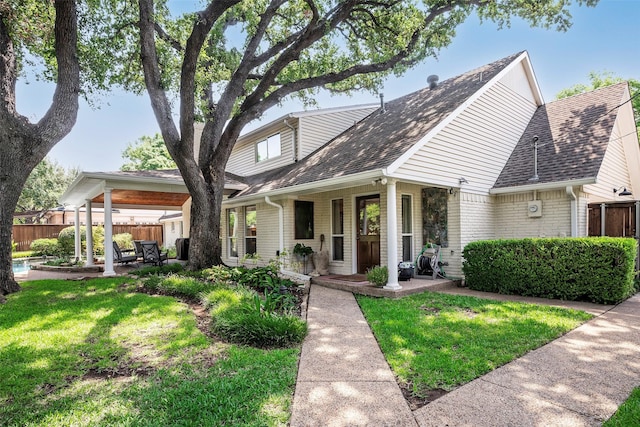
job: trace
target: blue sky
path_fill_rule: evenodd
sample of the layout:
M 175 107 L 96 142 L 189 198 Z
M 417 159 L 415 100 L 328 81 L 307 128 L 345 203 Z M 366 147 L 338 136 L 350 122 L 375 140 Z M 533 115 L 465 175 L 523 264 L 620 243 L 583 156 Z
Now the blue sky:
M 460 27 L 452 44 L 440 53 L 438 59 L 429 59 L 403 76 L 387 79 L 383 91 L 387 101 L 425 87 L 427 75 L 437 74 L 441 81 L 474 68 L 520 51 L 527 50 L 531 58 L 536 77 L 546 101 L 551 101 L 560 90 L 578 83 L 588 83 L 588 73 L 592 71 L 609 71 L 622 78 L 640 79 L 640 41 L 637 36 L 640 17 L 640 0 L 601 0 L 596 8 L 572 7 L 573 25 L 567 33 L 531 28 L 523 22 L 515 21 L 510 29 L 497 30 L 494 24 L 486 22 L 481 25 L 474 16 Z M 129 143 L 144 135 L 153 135 L 159 131 L 147 96 L 135 96 L 117 90 L 101 99 L 101 109 L 94 110 L 82 102 L 77 122 L 72 132 L 55 146 L 48 156 L 65 167 L 77 167 L 85 171 L 117 171 L 124 161 L 120 155 Z M 17 104 L 19 111 L 33 122 L 40 118 L 50 103 L 54 87 L 38 83 L 26 84 L 19 82 L 17 93 Z M 317 98 L 321 108 L 355 104 L 380 102 L 376 95 L 363 93 L 351 96 L 333 97 L 323 93 Z M 270 110 L 263 118 L 262 122 L 272 120 L 284 114 L 304 109 L 300 104 L 289 102 L 282 107 Z

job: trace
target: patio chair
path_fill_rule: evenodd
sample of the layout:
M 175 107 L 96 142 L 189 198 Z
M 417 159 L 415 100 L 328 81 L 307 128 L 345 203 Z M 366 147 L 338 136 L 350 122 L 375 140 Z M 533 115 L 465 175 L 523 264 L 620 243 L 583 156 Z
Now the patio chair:
M 168 256 L 166 252 L 162 253 L 160 251 L 157 242 L 153 241 L 142 241 L 140 242 L 142 250 L 143 263 L 148 264 L 148 263 L 153 264 L 158 266 L 162 266 L 166 261 L 168 264 Z
M 137 263 L 138 257 L 134 254 L 130 254 L 135 251 L 132 249 L 128 249 L 122 250 L 114 240 L 113 243 L 113 247 L 114 251 L 113 254 L 114 262 L 120 264 L 120 265 L 132 263 Z

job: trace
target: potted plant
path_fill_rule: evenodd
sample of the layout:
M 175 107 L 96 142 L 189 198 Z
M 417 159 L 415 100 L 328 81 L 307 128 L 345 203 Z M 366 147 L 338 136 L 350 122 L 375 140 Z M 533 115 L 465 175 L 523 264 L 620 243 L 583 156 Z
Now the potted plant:
M 306 259 L 307 257 L 313 253 L 313 249 L 311 247 L 307 246 L 302 243 L 297 243 L 294 247 L 292 252 L 302 258 Z
M 293 252 L 298 258 L 303 260 L 304 266 L 303 274 L 306 274 L 306 266 L 307 258 L 314 252 L 312 248 L 303 244 L 304 243 L 298 243 L 293 247 Z

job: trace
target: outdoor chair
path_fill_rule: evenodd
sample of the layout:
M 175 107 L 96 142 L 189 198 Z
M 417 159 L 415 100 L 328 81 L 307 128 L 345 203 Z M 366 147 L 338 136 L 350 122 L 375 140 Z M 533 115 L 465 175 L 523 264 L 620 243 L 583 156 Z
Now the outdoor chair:
M 126 249 L 122 250 L 114 240 L 113 243 L 113 250 L 114 248 L 113 257 L 115 263 L 123 264 L 136 263 L 138 258 L 135 254 L 130 254 L 135 251 L 132 249 Z
M 157 242 L 153 241 L 141 241 L 143 261 L 145 264 L 150 263 L 158 266 L 162 266 L 166 261 L 168 264 L 168 257 L 167 253 L 161 253 L 159 248 Z

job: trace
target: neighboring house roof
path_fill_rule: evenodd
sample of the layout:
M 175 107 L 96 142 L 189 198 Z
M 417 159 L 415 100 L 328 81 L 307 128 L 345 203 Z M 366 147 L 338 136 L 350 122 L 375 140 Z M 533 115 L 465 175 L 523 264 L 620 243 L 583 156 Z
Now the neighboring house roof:
M 494 189 L 538 184 L 586 180 L 595 180 L 603 160 L 612 132 L 627 83 L 621 83 L 548 103 L 538 108 L 494 185 Z M 538 180 L 532 180 L 534 173 L 534 136 L 538 136 L 538 166 L 537 170 Z
M 381 170 L 390 165 L 424 137 L 430 131 L 506 67 L 522 55 L 521 52 L 446 80 L 437 85 L 434 89 L 426 88 L 386 103 L 384 111 L 378 110 L 373 113 L 307 157 L 295 164 L 247 178 L 248 187 L 238 193 L 233 197 L 245 196 L 354 174 L 366 171 Z

